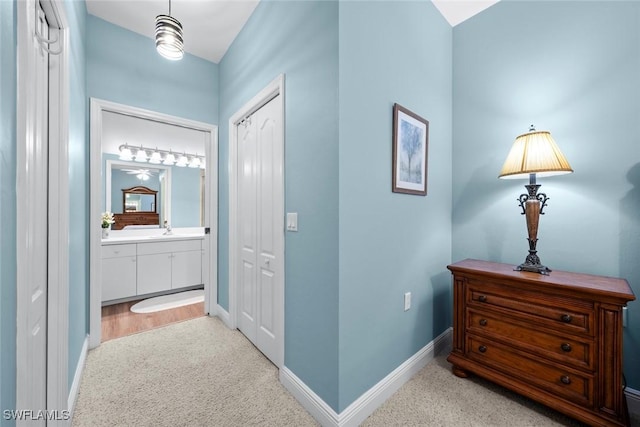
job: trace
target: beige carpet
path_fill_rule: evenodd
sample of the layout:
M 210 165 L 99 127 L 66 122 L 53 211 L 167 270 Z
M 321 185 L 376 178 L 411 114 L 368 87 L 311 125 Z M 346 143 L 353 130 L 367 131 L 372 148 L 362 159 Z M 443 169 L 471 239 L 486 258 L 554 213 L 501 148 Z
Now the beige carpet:
M 318 425 L 278 381 L 276 368 L 237 331 L 230 331 L 216 318 L 203 317 L 103 343 L 100 347 L 89 352 L 73 420 L 73 426 L 305 426 Z M 582 424 L 481 379 L 460 379 L 451 374 L 450 365 L 440 356 L 417 374 L 362 424 L 367 427 L 398 426 L 541 426 L 578 426 Z M 635 418 L 632 426 L 640 426 Z
M 110 426 L 233 426 L 266 425 L 277 426 L 284 424 L 300 426 L 315 425 L 314 421 L 278 381 L 278 371 L 240 332 L 228 330 L 217 318 L 204 317 L 109 341 L 88 353 L 72 425 L 85 427 Z

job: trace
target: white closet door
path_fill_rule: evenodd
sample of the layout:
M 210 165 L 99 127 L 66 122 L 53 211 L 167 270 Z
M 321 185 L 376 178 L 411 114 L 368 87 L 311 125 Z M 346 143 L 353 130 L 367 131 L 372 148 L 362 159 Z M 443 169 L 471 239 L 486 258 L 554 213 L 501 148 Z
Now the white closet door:
M 238 161 L 239 165 L 238 190 L 238 211 L 240 262 L 238 276 L 240 284 L 239 301 L 240 316 L 239 321 L 239 328 L 254 344 L 256 339 L 256 264 L 257 254 L 256 247 L 257 243 L 256 220 L 257 174 L 256 170 L 257 156 L 257 137 L 251 116 L 237 127 L 238 135 Z
M 25 403 L 30 406 L 21 409 L 47 409 L 46 389 L 47 369 L 47 317 L 48 267 L 47 263 L 48 253 L 48 227 L 47 216 L 48 208 L 47 196 L 48 183 L 49 115 L 48 104 L 49 54 L 36 43 L 32 52 L 36 73 L 34 88 L 36 107 L 37 111 L 34 123 L 28 123 L 32 128 L 33 135 L 26 140 L 27 161 L 29 170 L 26 186 L 29 190 L 20 196 L 27 198 L 28 217 L 25 221 L 29 228 L 26 236 L 18 236 L 18 238 L 27 238 L 25 262 L 29 265 L 26 282 L 19 286 L 29 286 L 28 326 L 27 349 L 26 354 L 29 359 L 27 364 L 30 368 L 28 372 L 19 372 L 20 381 L 25 381 L 30 395 Z M 49 29 L 43 10 L 38 2 L 36 12 L 38 31 L 47 38 Z M 46 425 L 44 420 L 33 421 L 33 425 Z
M 284 314 L 284 230 L 282 103 L 281 96 L 277 96 L 266 104 L 238 126 L 238 157 L 239 161 L 238 206 L 240 242 L 240 270 L 238 275 L 240 282 L 240 311 L 239 328 L 277 367 L 283 364 L 282 345 L 284 338 L 283 322 Z

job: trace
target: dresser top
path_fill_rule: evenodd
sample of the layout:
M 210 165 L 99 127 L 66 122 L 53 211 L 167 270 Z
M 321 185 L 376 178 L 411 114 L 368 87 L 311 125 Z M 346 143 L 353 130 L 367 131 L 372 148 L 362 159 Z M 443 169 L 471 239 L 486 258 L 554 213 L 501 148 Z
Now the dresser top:
M 470 275 L 507 279 L 527 284 L 571 292 L 583 292 L 626 301 L 636 300 L 633 292 L 628 283 L 625 279 L 553 270 L 549 275 L 514 270 L 515 265 L 469 259 L 450 264 L 447 268 L 455 273 L 463 273 Z

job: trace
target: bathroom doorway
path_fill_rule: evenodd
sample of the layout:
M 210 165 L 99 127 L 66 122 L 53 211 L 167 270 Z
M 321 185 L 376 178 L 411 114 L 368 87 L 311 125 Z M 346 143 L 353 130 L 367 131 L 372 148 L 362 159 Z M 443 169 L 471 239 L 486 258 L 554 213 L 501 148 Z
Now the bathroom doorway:
M 218 143 L 217 126 L 103 100 L 91 98 L 90 126 L 91 138 L 90 169 L 91 173 L 90 228 L 90 322 L 89 347 L 93 348 L 99 345 L 101 341 L 102 291 L 101 287 L 102 273 L 101 261 L 102 245 L 100 230 L 100 220 L 105 198 L 103 181 L 104 147 L 107 143 L 105 121 L 113 119 L 114 115 L 128 120 L 136 119 L 152 125 L 166 125 L 170 132 L 184 130 L 188 132 L 197 132 L 204 140 L 204 157 L 206 167 L 204 197 L 204 223 L 202 227 L 204 234 L 202 246 L 204 254 L 202 265 L 202 279 L 204 287 L 204 311 L 210 315 L 215 315 L 217 306 L 217 185 Z M 176 224 L 177 220 L 168 209 L 164 218 Z M 133 140 L 125 141 L 126 136 L 122 136 L 118 140 L 124 144 Z M 139 133 L 136 138 L 142 138 L 145 134 Z M 171 182 L 165 182 L 166 187 L 171 187 Z M 182 140 L 176 136 L 173 140 Z M 195 216 L 200 217 L 197 210 Z

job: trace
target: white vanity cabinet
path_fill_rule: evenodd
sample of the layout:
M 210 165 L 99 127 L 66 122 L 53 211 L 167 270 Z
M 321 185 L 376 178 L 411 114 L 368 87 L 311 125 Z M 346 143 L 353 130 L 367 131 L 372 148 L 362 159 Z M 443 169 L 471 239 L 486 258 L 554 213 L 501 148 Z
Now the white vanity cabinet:
M 122 244 L 118 245 L 102 246 L 102 301 L 106 301 L 129 297 L 136 294 L 136 272 L 137 268 L 136 249 L 136 244 Z
M 195 285 L 203 283 L 202 278 L 202 250 L 189 250 L 191 251 L 177 252 L 173 254 L 172 263 L 172 273 L 171 275 L 172 289 Z
M 150 254 L 138 255 L 137 288 L 137 294 L 139 295 L 171 290 L 171 282 L 172 268 L 171 261 L 172 253 L 158 253 L 156 254 Z
M 201 240 L 182 240 L 178 241 L 138 243 L 137 295 L 158 292 L 202 284 L 202 259 Z
M 203 284 L 202 273 L 202 239 L 187 239 L 181 240 L 158 238 L 151 241 L 140 241 L 128 243 L 111 243 L 102 245 L 102 302 L 111 301 L 157 293 Z

